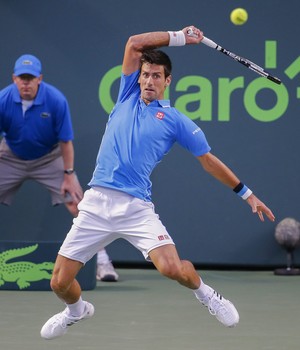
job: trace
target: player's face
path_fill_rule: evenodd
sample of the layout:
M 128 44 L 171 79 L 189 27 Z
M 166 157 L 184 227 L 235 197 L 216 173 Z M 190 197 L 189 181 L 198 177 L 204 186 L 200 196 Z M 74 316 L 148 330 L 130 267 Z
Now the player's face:
M 32 100 L 36 97 L 38 89 L 39 86 L 42 80 L 42 76 L 36 77 L 32 75 L 28 74 L 23 74 L 19 76 L 17 76 L 13 75 L 13 80 L 15 84 L 16 84 L 20 94 L 21 98 L 25 100 Z
M 141 91 L 141 97 L 146 104 L 148 104 L 155 100 L 160 100 L 164 98 L 164 92 L 166 88 L 171 82 L 171 76 L 165 77 L 164 68 L 162 65 L 158 65 L 154 64 L 144 63 L 141 68 L 139 80 Z

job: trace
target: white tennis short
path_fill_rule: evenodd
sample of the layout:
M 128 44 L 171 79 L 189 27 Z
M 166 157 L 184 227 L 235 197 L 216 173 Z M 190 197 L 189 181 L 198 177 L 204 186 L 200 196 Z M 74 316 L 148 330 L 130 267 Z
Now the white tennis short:
M 149 252 L 157 247 L 174 243 L 158 216 L 155 212 L 153 203 L 144 201 L 120 191 L 102 187 L 95 187 L 86 191 L 82 200 L 78 205 L 79 213 L 78 217 L 73 220 L 73 224 L 60 249 L 59 254 L 73 260 L 79 261 L 85 264 L 89 260 L 100 250 L 115 240 L 121 238 L 125 239 L 135 247 L 142 252 L 146 260 L 149 260 Z

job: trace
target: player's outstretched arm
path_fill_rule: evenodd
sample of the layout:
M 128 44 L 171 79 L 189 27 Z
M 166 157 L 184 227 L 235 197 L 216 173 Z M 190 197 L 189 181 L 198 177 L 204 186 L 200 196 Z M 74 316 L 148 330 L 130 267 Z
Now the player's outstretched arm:
M 239 195 L 246 200 L 251 207 L 253 213 L 257 213 L 261 221 L 264 221 L 264 213 L 270 221 L 274 221 L 275 217 L 271 210 L 261 201 L 245 186 L 244 186 L 233 172 L 221 161 L 215 156 L 209 152 L 204 155 L 197 157 L 199 161 L 204 169 L 206 171 L 218 180 L 232 189 Z

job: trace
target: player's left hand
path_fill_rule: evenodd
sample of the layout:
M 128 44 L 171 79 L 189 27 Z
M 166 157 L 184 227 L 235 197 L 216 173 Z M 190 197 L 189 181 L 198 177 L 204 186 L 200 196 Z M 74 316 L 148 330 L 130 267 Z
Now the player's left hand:
M 251 206 L 252 210 L 253 213 L 257 213 L 261 221 L 264 221 L 264 213 L 271 222 L 275 221 L 275 217 L 271 210 L 261 201 L 252 193 L 247 199 L 247 203 Z

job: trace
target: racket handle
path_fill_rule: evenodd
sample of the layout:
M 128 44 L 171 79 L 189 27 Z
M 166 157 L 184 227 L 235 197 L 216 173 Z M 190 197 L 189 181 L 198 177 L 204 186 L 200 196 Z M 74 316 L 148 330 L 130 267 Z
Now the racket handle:
M 212 40 L 207 38 L 203 36 L 203 39 L 200 41 L 204 44 L 214 49 L 216 49 L 218 46 L 218 44 L 217 44 L 213 41 Z M 197 34 L 194 33 L 192 28 L 190 27 L 187 31 L 187 35 L 193 37 L 198 37 Z
M 218 44 L 217 44 L 213 41 L 212 40 L 205 37 L 203 37 L 202 41 L 201 39 L 201 43 L 202 43 L 214 49 L 216 49 L 218 46 Z

